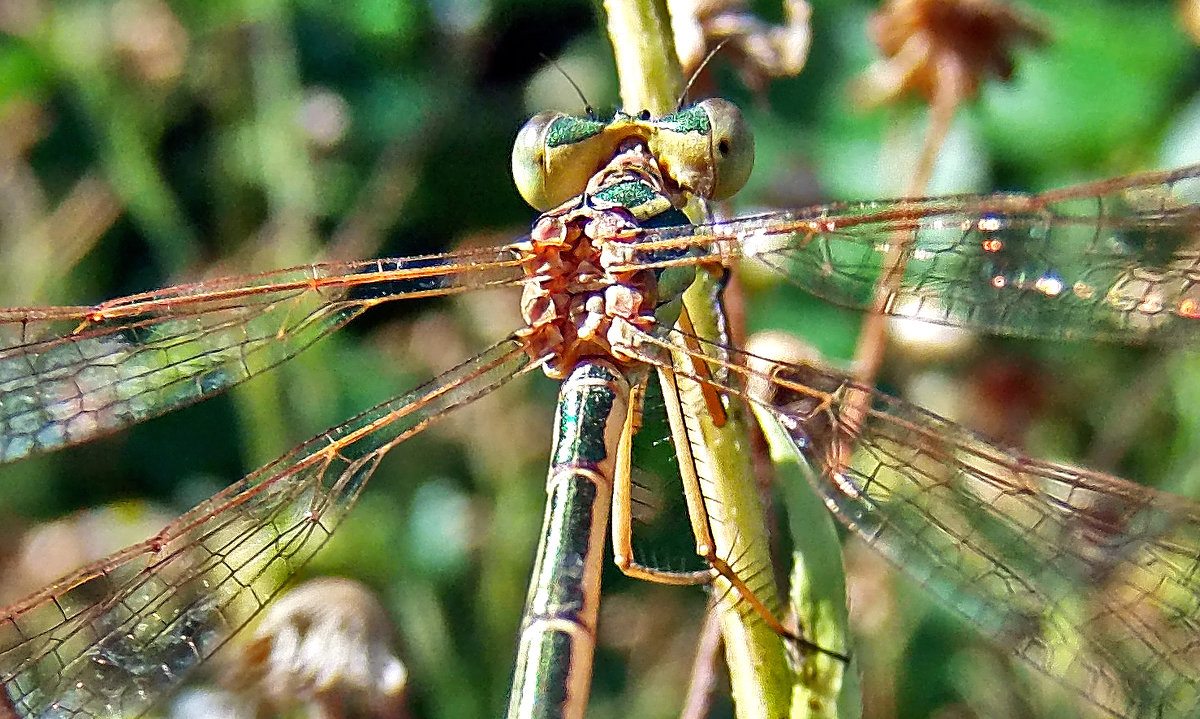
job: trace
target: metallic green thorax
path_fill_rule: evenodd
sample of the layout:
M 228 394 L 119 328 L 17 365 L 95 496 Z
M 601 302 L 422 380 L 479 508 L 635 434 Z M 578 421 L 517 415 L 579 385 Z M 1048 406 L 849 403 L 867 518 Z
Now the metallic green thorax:
M 638 179 L 631 179 L 603 189 L 595 194 L 594 198 L 609 201 L 628 209 L 642 227 L 653 228 L 688 224 L 688 219 L 684 212 L 674 207 L 670 200 L 656 190 L 646 182 Z M 695 277 L 696 268 L 689 266 L 680 266 L 656 270 L 657 286 L 657 315 L 660 322 L 672 324 L 678 316 L 679 306 L 677 301 L 692 283 Z M 677 250 L 643 254 L 656 262 L 680 258 L 690 252 L 699 252 L 697 248 L 689 250 Z
M 695 269 L 680 268 L 664 272 L 652 269 L 626 269 L 622 259 L 640 227 L 686 223 L 687 217 L 677 208 L 686 199 L 667 182 L 656 159 L 644 142 L 631 138 L 590 181 L 581 194 L 541 215 L 521 249 L 528 278 L 522 297 L 522 315 L 528 325 L 517 333 L 526 342 L 531 359 L 543 361 L 542 368 L 551 378 L 564 378 L 581 359 L 608 359 L 624 366 L 632 357 L 620 348 L 631 327 L 646 331 L 659 322 L 673 323 L 675 318 L 662 314 L 664 302 L 673 302 L 691 280 Z M 664 259 L 674 260 L 686 249 L 663 252 Z

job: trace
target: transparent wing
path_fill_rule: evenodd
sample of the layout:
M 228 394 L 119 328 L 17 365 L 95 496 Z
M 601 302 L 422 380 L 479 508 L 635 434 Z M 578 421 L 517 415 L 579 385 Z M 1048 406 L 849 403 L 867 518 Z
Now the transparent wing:
M 750 370 L 750 355 L 692 340 L 704 350 L 694 355 L 714 367 L 713 380 L 725 391 L 770 408 L 811 468 L 814 487 L 842 522 L 982 632 L 993 637 L 1038 668 L 1064 681 L 1099 706 L 1121 717 L 1192 717 L 1200 698 L 1200 504 L 1107 475 L 1038 460 L 992 444 L 979 435 L 910 404 L 857 385 L 843 375 L 813 366 L 776 363 L 770 372 Z M 658 337 L 633 332 L 639 357 L 665 365 L 670 330 L 660 327 Z M 869 409 L 861 422 L 846 419 L 863 393 L 869 395 Z
M 1200 334 L 1200 169 L 1199 165 L 1177 170 L 1124 177 L 1033 195 L 1006 194 L 835 204 L 794 212 L 779 212 L 702 225 L 643 232 L 627 259 L 630 265 L 664 266 L 738 256 L 765 266 L 811 293 L 841 305 L 871 308 L 882 268 L 891 252 L 908 258 L 898 288 L 887 299 L 887 314 L 1003 334 L 1076 340 L 1100 339 L 1136 342 L 1192 343 Z
M 0 462 L 90 439 L 205 398 L 289 358 L 375 304 L 398 299 L 445 295 L 475 288 L 520 283 L 524 274 L 511 248 L 502 247 L 440 255 L 353 262 L 333 262 L 169 288 L 123 298 L 90 307 L 32 308 L 0 310 Z
M 7 694 L 0 698 L 0 716 L 43 717 L 136 717 L 176 685 L 183 673 L 206 659 L 239 628 L 248 622 L 332 533 L 385 453 L 449 410 L 469 402 L 531 366 L 520 342 L 510 338 L 415 390 L 372 409 L 298 447 L 181 516 L 153 538 L 115 554 L 4 610 L 0 619 L 0 676 Z

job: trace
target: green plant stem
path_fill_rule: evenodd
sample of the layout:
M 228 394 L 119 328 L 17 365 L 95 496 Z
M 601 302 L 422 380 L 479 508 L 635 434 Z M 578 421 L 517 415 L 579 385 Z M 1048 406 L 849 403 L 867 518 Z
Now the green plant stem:
M 710 523 L 717 552 L 737 569 L 746 569 L 767 577 L 772 576 L 768 537 L 761 503 L 748 459 L 748 430 L 736 407 L 731 410 L 728 423 L 716 428 L 708 415 L 696 385 L 679 378 L 685 411 L 698 421 L 704 442 L 696 450 L 709 455 L 696 465 L 706 469 L 702 480 L 709 505 L 720 508 L 722 518 Z M 606 0 L 609 34 L 614 47 L 624 109 L 629 113 L 645 109 L 658 116 L 674 110 L 683 82 L 665 3 L 654 0 Z M 797 679 L 789 665 L 785 644 L 722 580 L 716 582 L 714 591 L 737 713 L 741 719 L 774 719 L 787 715 L 792 687 Z M 706 339 L 721 341 L 720 307 L 713 302 L 715 278 L 702 271 L 696 285 L 685 295 L 684 302 L 697 332 Z M 772 608 L 780 606 L 773 580 L 754 584 L 760 600 Z

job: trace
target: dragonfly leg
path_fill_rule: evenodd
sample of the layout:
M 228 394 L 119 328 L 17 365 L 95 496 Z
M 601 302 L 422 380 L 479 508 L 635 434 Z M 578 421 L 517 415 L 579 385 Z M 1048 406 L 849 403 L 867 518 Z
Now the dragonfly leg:
M 677 451 L 678 463 L 693 534 L 696 540 L 696 553 L 709 565 L 712 578 L 722 577 L 728 585 L 726 591 L 736 593 L 739 611 L 747 611 L 758 615 L 772 631 L 781 637 L 798 653 L 813 652 L 824 654 L 844 663 L 849 662 L 849 656 L 813 643 L 785 625 L 778 614 L 751 585 L 762 567 L 737 567 L 738 559 L 731 555 L 723 556 L 714 540 L 710 523 L 714 521 L 702 484 L 691 439 L 694 429 L 689 431 L 681 402 L 672 400 L 682 396 L 674 371 L 659 368 L 658 372 L 663 389 L 668 418 Z M 692 381 L 701 373 L 695 367 L 703 362 L 702 355 L 691 355 Z
M 771 629 L 781 636 L 792 637 L 793 633 L 787 629 L 776 615 L 725 558 L 719 555 L 709 524 L 709 515 L 693 455 L 680 403 L 671 399 L 680 396 L 674 372 L 660 368 L 658 372 L 662 384 L 668 418 L 676 445 L 679 467 L 692 530 L 696 542 L 695 551 L 711 568 L 713 575 L 723 577 L 740 599 L 762 618 Z
M 623 573 L 634 578 L 665 584 L 682 585 L 709 583 L 716 575 L 712 569 L 696 571 L 675 571 L 652 567 L 638 563 L 633 556 L 632 545 L 632 439 L 641 426 L 641 410 L 646 388 L 646 376 L 631 387 L 627 418 L 618 446 L 612 509 L 612 535 L 614 562 Z
M 679 328 L 683 331 L 683 341 L 687 346 L 692 359 L 697 381 L 704 400 L 705 405 L 715 427 L 723 427 L 727 421 L 725 409 L 715 385 L 711 380 L 713 376 L 708 365 L 700 359 L 703 355 L 697 339 L 697 333 L 691 321 L 686 305 L 681 310 L 678 321 Z
M 711 582 L 719 576 L 724 578 L 740 600 L 763 619 L 772 630 L 782 636 L 800 640 L 780 620 L 726 559 L 719 555 L 710 529 L 707 511 L 693 454 L 687 450 L 686 433 L 679 403 L 671 400 L 678 392 L 673 372 L 660 369 L 659 374 L 663 386 L 669 423 L 679 451 L 677 457 L 693 534 L 696 540 L 695 551 L 708 565 L 708 569 L 697 571 L 676 571 L 647 566 L 636 561 L 632 551 L 632 486 L 631 467 L 632 439 L 640 425 L 640 409 L 646 383 L 640 383 L 632 389 L 628 417 L 618 446 L 612 515 L 614 560 L 620 570 L 628 576 L 664 584 L 685 585 Z

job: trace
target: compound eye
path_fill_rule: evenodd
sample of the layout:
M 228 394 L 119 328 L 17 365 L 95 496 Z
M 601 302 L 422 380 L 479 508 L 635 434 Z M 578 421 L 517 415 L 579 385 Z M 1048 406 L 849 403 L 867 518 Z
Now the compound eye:
M 519 192 L 525 201 L 540 212 L 550 209 L 553 205 L 548 196 L 549 190 L 547 155 L 547 139 L 551 126 L 564 115 L 558 112 L 542 112 L 529 119 L 520 130 L 515 141 L 511 161 L 511 169 L 514 181 Z
M 711 156 L 713 164 L 713 182 L 712 199 L 720 200 L 729 198 L 741 189 L 749 178 L 754 160 L 754 143 L 752 133 L 741 112 L 734 104 L 719 98 L 710 98 L 699 103 L 709 117 L 711 124 Z

